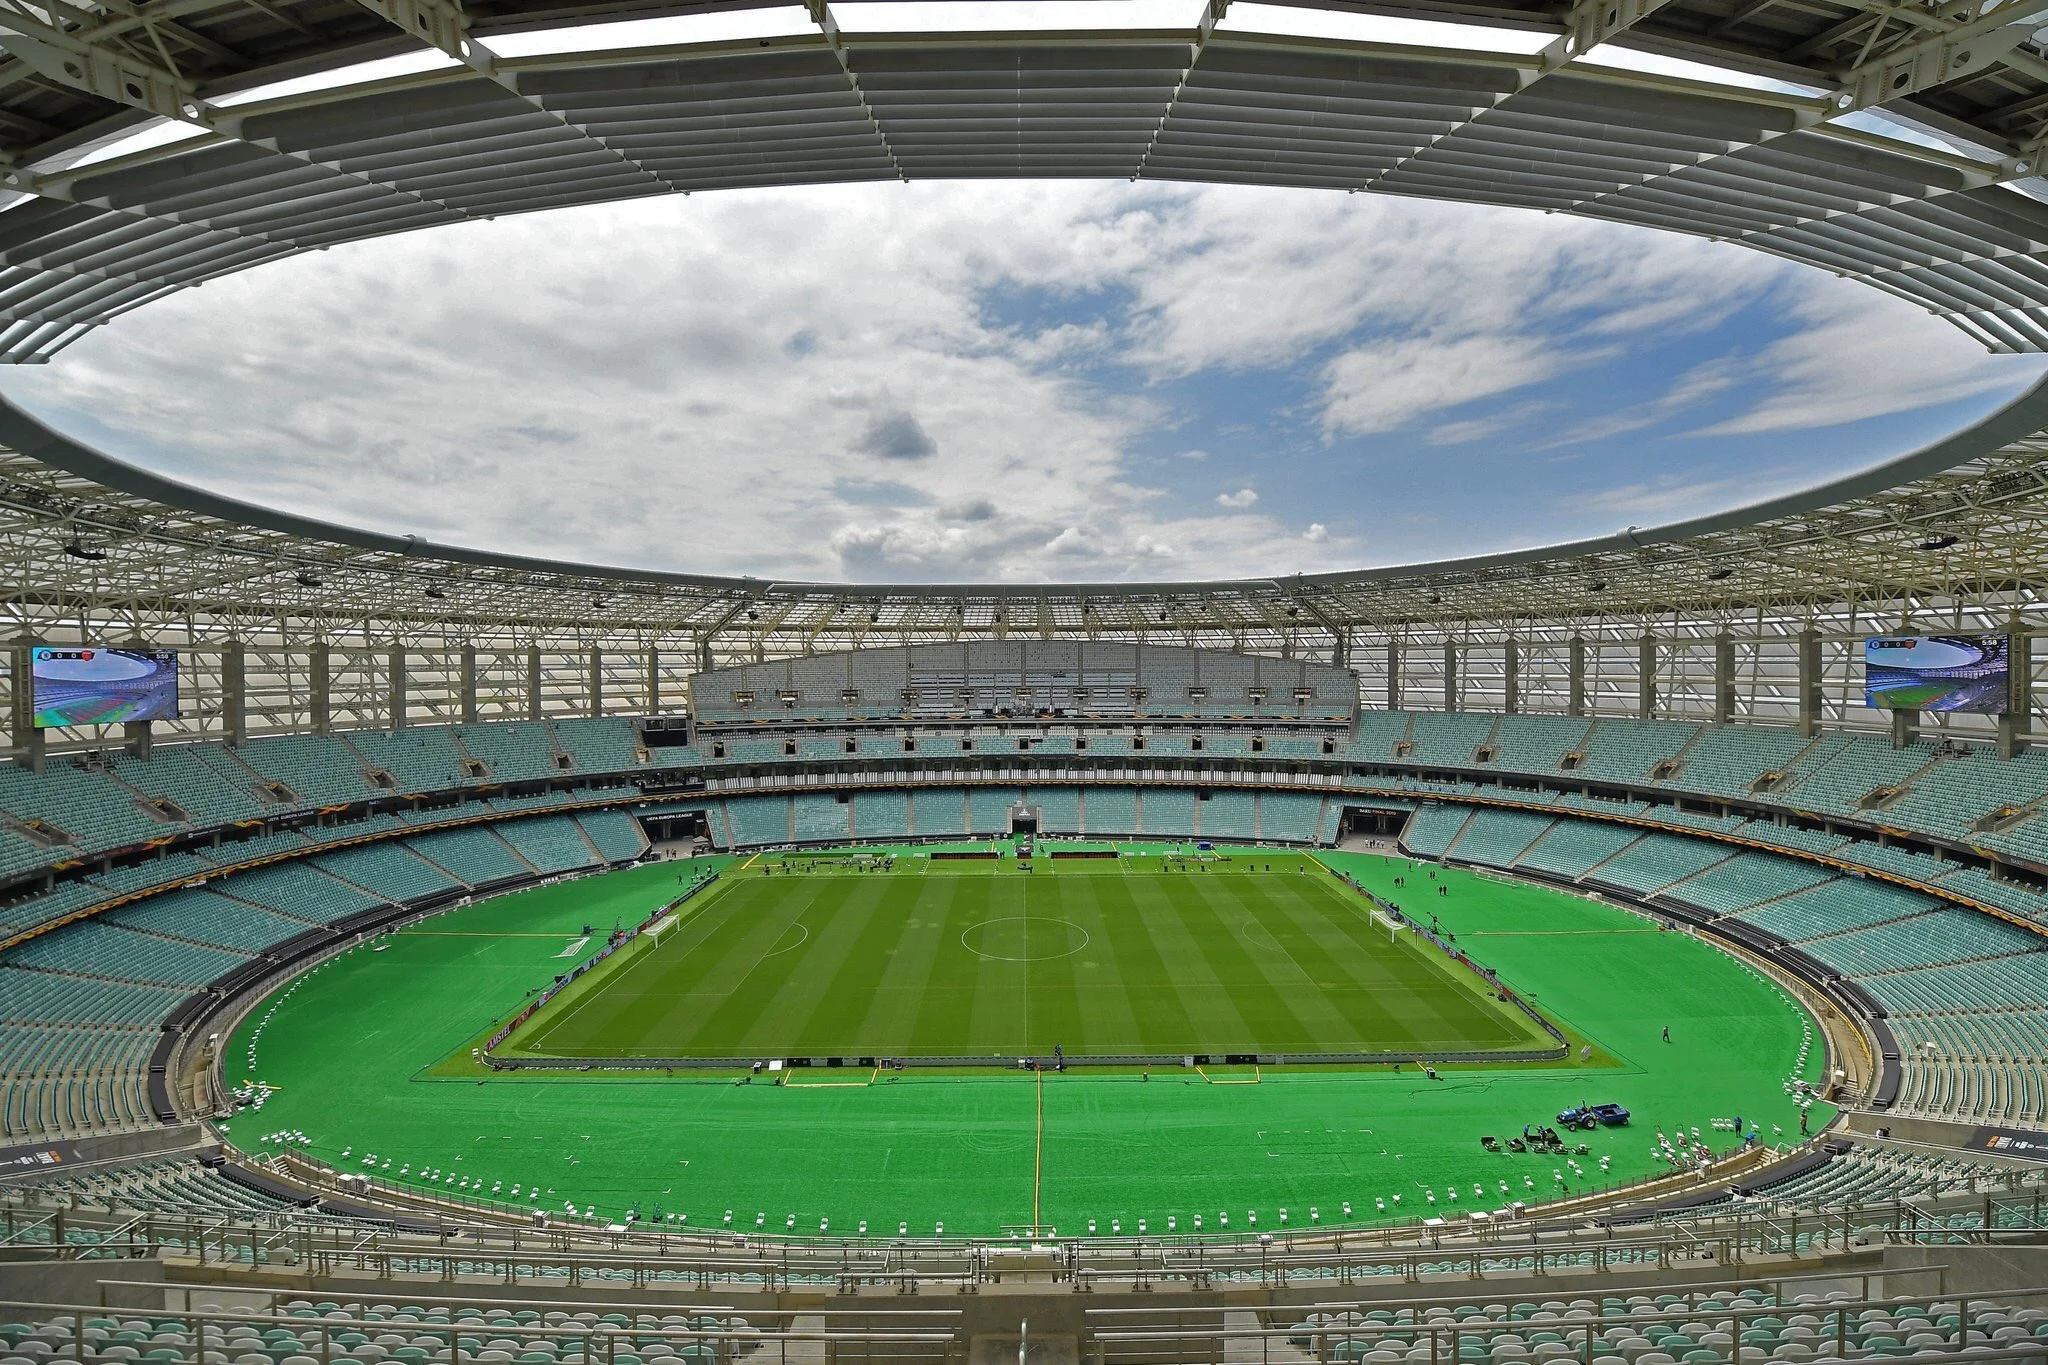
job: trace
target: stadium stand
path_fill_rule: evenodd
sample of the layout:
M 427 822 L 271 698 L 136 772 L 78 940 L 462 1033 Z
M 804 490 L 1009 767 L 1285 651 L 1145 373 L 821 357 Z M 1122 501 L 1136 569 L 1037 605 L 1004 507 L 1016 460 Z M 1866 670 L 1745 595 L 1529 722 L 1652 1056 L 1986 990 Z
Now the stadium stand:
M 439 727 L 414 727 L 396 731 L 367 730 L 348 733 L 342 738 L 360 756 L 363 769 L 377 787 L 385 784 L 375 775 L 382 774 L 394 783 L 391 789 L 411 794 L 456 789 L 473 780 L 464 768 L 465 757 L 448 728 Z
M 1425 803 L 1409 823 L 1403 837 L 1404 847 L 1417 856 L 1431 858 L 1441 857 L 1462 831 L 1473 813 L 1469 807 Z
M 589 867 L 598 861 L 595 851 L 570 816 L 555 816 L 508 821 L 494 827 L 510 846 L 538 872 L 546 875 Z
M 910 794 L 910 821 L 917 837 L 959 837 L 967 834 L 966 795 L 965 790 L 918 790 Z
M 1504 868 L 1509 866 L 1552 826 L 1553 820 L 1548 816 L 1510 811 L 1474 811 L 1453 845 L 1447 845 L 1444 852 L 1457 860 Z
M 868 793 L 855 793 L 852 799 L 852 827 L 855 837 L 862 840 L 901 839 L 910 834 L 910 822 L 907 794 L 900 792 Z M 800 807 L 799 819 L 804 818 Z
M 731 825 L 733 843 L 738 846 L 782 845 L 792 841 L 791 799 L 786 796 L 741 798 L 726 801 L 726 809 Z
M 1257 795 L 1259 835 L 1260 839 L 1295 844 L 1312 844 L 1319 841 L 1327 800 L 1319 795 L 1283 792 L 1262 792 Z
M 560 774 L 553 732 L 546 725 L 536 722 L 508 722 L 488 725 L 461 725 L 452 728 L 453 738 L 464 754 L 482 763 L 490 780 L 502 783 L 545 781 Z
M 1121 788 L 1088 789 L 1083 798 L 1087 804 L 1083 832 L 1090 835 L 1111 836 L 1126 836 L 1138 833 L 1137 796 L 1135 789 Z
M 1163 788 L 1145 789 L 1139 796 L 1139 817 L 1144 834 L 1171 839 L 1184 839 L 1196 835 L 1196 792 Z
M 617 811 L 590 811 L 572 817 L 605 861 L 615 863 L 632 861 L 647 851 L 648 842 L 639 824 L 632 816 Z
M 453 878 L 473 887 L 497 884 L 531 874 L 531 870 L 496 832 L 488 828 L 461 828 L 410 836 L 405 843 L 415 854 Z

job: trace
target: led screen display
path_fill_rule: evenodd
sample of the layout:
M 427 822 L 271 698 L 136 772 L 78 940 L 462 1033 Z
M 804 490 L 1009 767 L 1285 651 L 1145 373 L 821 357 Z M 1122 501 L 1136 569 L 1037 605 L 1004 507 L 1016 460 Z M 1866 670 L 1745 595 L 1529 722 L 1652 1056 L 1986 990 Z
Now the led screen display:
M 1876 636 L 1865 640 L 1866 704 L 1873 708 L 2004 715 L 2009 705 L 2007 638 L 2002 635 L 1964 635 Z
M 31 659 L 36 727 L 47 728 L 173 719 L 178 715 L 179 663 L 177 651 L 85 645 L 32 647 Z

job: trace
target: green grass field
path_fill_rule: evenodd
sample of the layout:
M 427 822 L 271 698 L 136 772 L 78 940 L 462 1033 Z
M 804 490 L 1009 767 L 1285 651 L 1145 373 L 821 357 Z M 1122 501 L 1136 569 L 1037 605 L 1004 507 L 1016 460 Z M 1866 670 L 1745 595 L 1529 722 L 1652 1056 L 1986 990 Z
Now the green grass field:
M 1160 859 L 962 863 L 900 858 L 892 871 L 790 873 L 772 862 L 730 872 L 708 893 L 684 906 L 685 919 L 652 943 L 637 942 L 573 984 L 497 1051 L 506 1057 L 667 1058 L 875 1057 L 985 1059 L 1001 1064 L 1062 1048 L 1069 1057 L 1492 1053 L 1547 1050 L 1556 1044 L 1522 1013 L 1497 1001 L 1472 974 L 1408 931 L 1396 934 L 1369 916 L 1369 903 L 1309 858 L 1262 853 L 1163 872 Z
M 1153 1233 L 1228 1209 L 1234 1230 L 1255 1210 L 1264 1229 L 1316 1207 L 1324 1224 L 1387 1220 L 1512 1197 L 1533 1202 L 1569 1188 L 1659 1174 L 1654 1134 L 1741 1114 L 1769 1140 L 1799 1132 L 1785 1078 L 1824 1074 L 1823 1049 L 1799 1056 L 1811 1020 L 1779 987 L 1708 943 L 1614 908 L 1541 887 L 1437 868 L 1444 898 L 1407 859 L 1336 853 L 1317 855 L 1394 899 L 1420 905 L 1593 1052 L 1590 1061 L 1456 1066 L 1431 1083 L 1410 1066 L 1264 1068 L 1259 1084 L 1210 1084 L 1247 1078 L 1247 1069 L 1072 1070 L 1060 1075 L 911 1069 L 852 1086 L 775 1085 L 734 1072 L 489 1071 L 470 1055 L 481 1039 L 575 960 L 583 925 L 634 924 L 679 892 L 675 865 L 656 865 L 501 896 L 438 916 L 325 963 L 269 997 L 235 1031 L 227 1051 L 226 1078 L 277 1086 L 263 1109 L 224 1122 L 229 1139 L 255 1153 L 281 1128 L 309 1134 L 307 1154 L 343 1170 L 519 1209 L 578 1209 L 709 1226 L 801 1232 L 872 1230 L 988 1234 L 1037 1220 L 1068 1232 L 1148 1221 Z M 1583 1175 L 1546 1156 L 1485 1154 L 1478 1137 L 1516 1132 L 1574 1102 L 1613 1100 L 1635 1111 L 1633 1126 L 1590 1133 Z M 812 1069 L 795 1081 L 867 1081 L 869 1073 Z

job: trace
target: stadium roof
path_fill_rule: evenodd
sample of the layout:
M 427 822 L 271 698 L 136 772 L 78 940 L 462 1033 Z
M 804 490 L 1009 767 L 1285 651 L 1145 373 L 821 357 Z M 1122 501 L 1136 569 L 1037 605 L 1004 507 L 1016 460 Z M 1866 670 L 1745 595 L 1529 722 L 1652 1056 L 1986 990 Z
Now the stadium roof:
M 1306 186 L 1527 206 L 1721 238 L 1868 282 L 1945 316 L 1993 349 L 2048 350 L 2048 184 L 2036 174 L 2048 125 L 2048 61 L 2034 35 L 2048 0 L 1575 0 L 1408 0 L 1311 6 L 1205 0 L 1009 0 L 998 5 L 809 0 L 808 8 L 611 0 L 91 0 L 5 0 L 0 18 L 0 182 L 19 197 L 0 213 L 0 360 L 45 360 L 86 330 L 171 291 L 298 252 L 375 235 L 506 213 L 721 187 L 918 178 L 1073 176 Z
M 1995 349 L 2048 351 L 2048 125 L 2047 0 L 1896 4 L 1889 0 L 1426 0 L 1310 6 L 1218 0 L 1019 0 L 981 4 L 813 0 L 805 7 L 589 0 L 0 0 L 0 362 L 42 362 L 88 330 L 166 293 L 304 250 L 463 219 L 699 189 L 919 177 L 1076 176 L 1307 186 L 1526 206 L 1712 236 L 1841 273 L 1929 308 Z M 1801 610 L 1802 604 L 2028 601 L 2048 566 L 2048 392 L 2038 388 L 1980 425 L 1922 452 L 1809 494 L 1648 533 L 1449 563 L 1235 583 L 879 586 L 775 583 L 527 561 L 324 525 L 184 489 L 85 449 L 16 412 L 0 413 L 6 537 L 22 624 L 76 615 L 203 623 L 204 634 L 288 621 L 294 630 L 519 629 L 705 638 L 730 629 L 844 642 L 868 635 L 1382 629 L 1468 622 Z
M 856 645 L 973 634 L 1084 635 L 1435 630 L 1525 620 L 1728 620 L 1761 610 L 1783 617 L 1844 604 L 1887 610 L 1952 603 L 2029 605 L 2048 576 L 2048 379 L 1995 415 L 1922 451 L 1800 495 L 1688 522 L 1567 545 L 1440 563 L 1226 583 L 887 585 L 793 583 L 627 570 L 525 559 L 324 524 L 191 489 L 91 450 L 0 404 L 0 538 L 16 590 L 9 606 L 25 629 L 51 619 L 187 623 L 204 634 L 360 632 L 385 639 L 433 632 L 547 632 L 558 636 L 710 639 L 730 632 Z

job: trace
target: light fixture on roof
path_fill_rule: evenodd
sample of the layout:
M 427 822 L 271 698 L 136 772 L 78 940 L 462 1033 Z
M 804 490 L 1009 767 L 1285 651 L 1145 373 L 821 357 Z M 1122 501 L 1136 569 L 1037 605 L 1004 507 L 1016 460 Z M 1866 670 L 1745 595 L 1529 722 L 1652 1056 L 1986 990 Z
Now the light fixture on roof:
M 1441 593 L 1433 592 L 1428 595 L 1427 601 L 1431 605 L 1436 605 L 1441 604 L 1442 600 Z
M 294 575 L 297 584 L 309 588 L 318 588 L 323 586 L 322 580 L 308 571 L 301 571 Z
M 1958 543 L 1960 536 L 1953 534 L 1941 533 L 1932 535 L 1920 543 L 1920 549 L 1927 551 L 1937 551 L 1946 549 Z
M 446 595 L 445 591 L 435 586 L 429 585 L 423 590 L 426 597 L 437 600 L 444 599 Z
M 591 601 L 591 605 L 593 609 L 602 610 L 608 606 L 608 600 L 601 597 L 593 597 Z
M 1587 591 L 1592 592 L 1600 592 L 1606 590 L 1608 585 L 1606 580 L 1602 579 L 1595 579 L 1588 582 L 1587 587 Z
M 1729 567 L 1724 566 L 1715 569 L 1708 573 L 1707 578 L 1711 581 L 1722 581 L 1732 576 L 1734 570 Z
M 759 612 L 755 609 L 749 609 L 746 614 L 748 621 L 757 621 L 759 618 Z
M 84 545 L 78 537 L 74 536 L 62 549 L 66 555 L 82 560 L 95 561 L 105 560 L 108 556 L 105 551 Z

